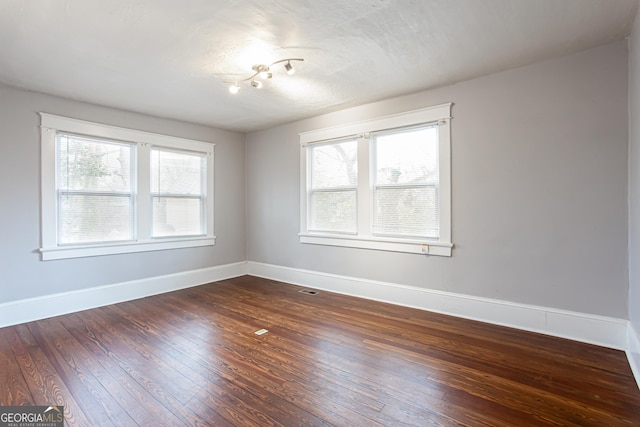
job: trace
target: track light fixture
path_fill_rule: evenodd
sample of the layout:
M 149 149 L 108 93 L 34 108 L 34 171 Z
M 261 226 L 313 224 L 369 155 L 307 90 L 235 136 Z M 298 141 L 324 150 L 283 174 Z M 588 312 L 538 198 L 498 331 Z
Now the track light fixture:
M 233 94 L 237 94 L 240 89 L 239 83 L 250 81 L 250 85 L 255 88 L 260 89 L 263 85 L 262 81 L 256 80 L 256 76 L 264 80 L 272 79 L 273 75 L 270 68 L 277 64 L 284 63 L 284 67 L 285 71 L 288 75 L 292 75 L 295 71 L 295 70 L 291 63 L 293 61 L 305 61 L 301 58 L 287 58 L 276 61 L 268 65 L 262 64 L 258 64 L 251 66 L 254 73 L 245 79 L 235 80 L 226 80 L 223 82 L 231 84 L 229 87 L 229 91 Z

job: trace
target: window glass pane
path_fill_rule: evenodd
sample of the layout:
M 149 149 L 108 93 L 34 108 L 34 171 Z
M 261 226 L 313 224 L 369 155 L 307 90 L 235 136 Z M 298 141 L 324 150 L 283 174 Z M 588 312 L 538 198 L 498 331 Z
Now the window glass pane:
M 134 145 L 59 133 L 56 136 L 57 161 L 56 166 L 56 182 L 58 194 L 58 244 L 78 244 L 133 240 L 132 175 Z
M 72 194 L 61 194 L 58 201 L 59 233 L 59 244 L 70 244 L 93 243 L 109 241 L 133 240 L 132 223 L 132 208 L 131 197 L 121 196 Z
M 151 192 L 158 194 L 185 194 L 198 195 L 202 194 L 203 176 L 206 176 L 206 165 L 203 155 L 199 154 L 151 149 Z
M 376 185 L 419 184 L 433 182 L 438 180 L 438 129 L 434 126 L 426 128 L 413 129 L 387 134 L 382 134 L 375 136 L 376 168 Z
M 93 139 L 70 135 L 58 134 L 56 139 L 58 160 L 57 167 L 57 182 L 59 190 L 81 190 L 91 192 L 131 192 L 132 153 L 134 149 L 132 145 Z
M 342 142 L 311 147 L 311 188 L 314 189 L 348 187 L 353 187 L 357 186 L 357 140 L 350 140 Z
M 356 203 L 356 191 L 352 190 L 346 191 L 331 191 L 313 192 L 310 197 L 311 212 L 309 229 L 315 231 L 348 232 L 352 233 L 356 231 L 356 218 L 357 214 Z
M 423 187 L 395 188 L 381 188 L 376 190 L 374 204 L 374 234 L 423 237 L 435 238 L 439 237 L 438 229 L 439 225 L 437 188 L 430 186 Z
M 438 161 L 438 126 L 429 126 L 376 134 L 374 138 L 375 166 L 373 233 L 379 235 L 439 238 Z
M 199 198 L 153 197 L 153 237 L 181 236 L 198 235 L 205 234 L 202 230 L 202 214 L 203 212 L 202 205 L 203 200 Z

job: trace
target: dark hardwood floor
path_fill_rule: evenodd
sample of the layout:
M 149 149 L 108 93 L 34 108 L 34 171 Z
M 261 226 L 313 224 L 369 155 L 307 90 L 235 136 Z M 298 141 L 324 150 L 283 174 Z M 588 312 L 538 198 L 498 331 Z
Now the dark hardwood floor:
M 0 405 L 64 405 L 67 426 L 227 426 L 300 426 L 304 425 L 349 426 L 640 426 L 640 393 L 623 352 L 407 308 L 323 292 L 313 296 L 300 293 L 299 287 L 246 276 L 203 286 L 35 322 L 0 329 Z M 269 332 L 259 336 L 253 333 L 264 328 Z

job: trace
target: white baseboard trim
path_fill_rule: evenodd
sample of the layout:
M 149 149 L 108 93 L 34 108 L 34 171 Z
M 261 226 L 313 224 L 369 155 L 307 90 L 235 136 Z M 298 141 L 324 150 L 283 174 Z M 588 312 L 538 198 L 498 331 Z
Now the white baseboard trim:
M 627 331 L 628 340 L 626 354 L 637 384 L 640 389 L 640 336 L 638 335 L 638 331 L 635 330 L 630 321 L 629 323 Z
M 556 336 L 626 351 L 633 372 L 640 385 L 640 339 L 627 320 L 471 296 L 390 283 L 260 263 L 250 261 L 230 264 L 86 289 L 9 302 L 0 304 L 0 327 L 4 327 L 164 293 L 248 274 L 293 284 L 435 312 Z
M 260 263 L 248 261 L 246 274 L 338 293 L 470 319 L 549 335 L 621 350 L 627 349 L 627 320 L 504 301 L 390 283 L 382 282 Z
M 246 275 L 247 262 L 242 262 L 154 277 L 62 293 L 15 301 L 0 304 L 0 327 L 9 326 L 103 306 L 173 291 L 235 277 Z

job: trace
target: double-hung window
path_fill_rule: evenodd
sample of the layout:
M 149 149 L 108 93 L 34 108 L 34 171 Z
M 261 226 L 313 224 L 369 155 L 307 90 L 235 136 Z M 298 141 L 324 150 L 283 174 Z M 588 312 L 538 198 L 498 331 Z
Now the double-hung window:
M 213 144 L 94 123 L 41 113 L 42 155 L 42 244 L 41 253 L 44 260 L 213 245 L 215 241 L 213 230 Z
M 450 127 L 451 103 L 438 106 L 341 126 L 313 131 L 300 134 L 301 150 L 301 242 L 306 243 L 449 256 L 451 252 Z

